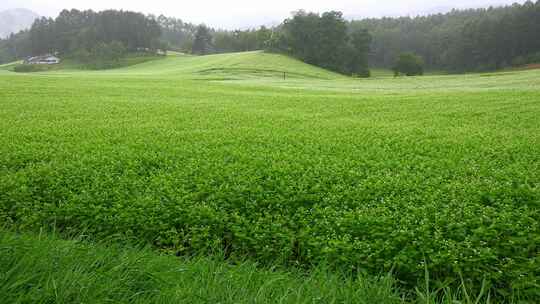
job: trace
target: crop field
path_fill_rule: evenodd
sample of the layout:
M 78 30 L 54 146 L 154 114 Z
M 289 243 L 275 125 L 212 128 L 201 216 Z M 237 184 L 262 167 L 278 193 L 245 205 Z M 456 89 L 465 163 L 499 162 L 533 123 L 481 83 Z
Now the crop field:
M 259 264 L 308 269 L 320 264 L 349 272 L 375 275 L 391 272 L 404 288 L 413 288 L 429 274 L 431 280 L 451 284 L 464 282 L 476 289 L 487 283 L 496 299 L 515 297 L 536 302 L 540 295 L 540 70 L 514 71 L 500 73 L 392 78 L 351 79 L 278 55 L 253 52 L 199 57 L 177 56 L 110 71 L 54 71 L 43 73 L 19 74 L 0 69 L 0 222 L 23 231 L 55 230 L 71 235 L 84 234 L 99 239 L 122 236 L 177 255 L 222 253 L 227 259 L 247 259 Z

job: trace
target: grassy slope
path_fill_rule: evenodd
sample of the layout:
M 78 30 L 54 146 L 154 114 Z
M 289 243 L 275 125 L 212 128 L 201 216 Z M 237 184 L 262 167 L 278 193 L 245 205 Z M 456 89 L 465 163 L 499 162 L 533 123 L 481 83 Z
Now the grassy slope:
M 253 65 L 244 62 L 255 61 L 261 71 L 272 68 L 277 55 L 250 53 L 166 59 L 119 70 L 100 72 L 60 72 L 36 75 L 0 74 L 0 90 L 2 143 L 0 150 L 0 191 L 3 195 L 0 215 L 29 230 L 51 225 L 101 236 L 121 233 L 165 247 L 206 250 L 205 245 L 222 241 L 225 227 L 245 236 L 233 240 L 234 251 L 264 262 L 295 259 L 297 240 L 307 249 L 301 258 L 311 262 L 328 259 L 377 273 L 395 266 L 401 279 L 412 281 L 423 277 L 423 258 L 428 251 L 429 266 L 437 279 L 457 278 L 459 269 L 448 269 L 449 261 L 465 267 L 465 278 L 480 281 L 485 273 L 499 289 L 511 284 L 531 288 L 538 277 L 534 270 L 539 243 L 538 210 L 540 176 L 539 71 L 394 79 L 351 80 L 330 73 L 322 78 L 319 70 L 284 58 L 277 70 L 301 71 L 316 77 L 280 79 L 279 73 L 256 78 L 254 72 L 238 73 Z M 207 74 L 209 66 L 220 69 L 218 77 Z M 234 79 L 214 83 L 192 79 Z
M 298 79 L 348 79 L 343 76 L 302 62 L 282 55 L 265 53 L 260 51 L 253 52 L 235 53 L 203 56 L 173 55 L 157 61 L 152 61 L 123 68 L 105 71 L 95 71 L 95 75 L 103 75 L 132 76 L 203 79 L 215 79 L 219 80 L 228 79 L 278 78 L 282 80 L 284 71 L 287 78 Z M 77 73 L 77 71 L 62 71 L 58 74 L 68 74 Z
M 115 65 L 114 69 L 132 66 L 159 60 L 164 59 L 164 57 L 160 56 L 145 55 L 137 54 L 129 54 L 118 61 Z M 96 68 L 90 68 L 88 64 L 76 60 L 70 59 L 65 59 L 59 64 L 45 66 L 49 70 L 46 72 L 59 71 L 65 72 L 68 71 L 75 71 L 92 70 Z M 0 65 L 0 72 L 6 71 L 12 72 L 16 66 L 22 64 L 22 61 L 19 61 Z
M 177 75 L 190 74 L 205 77 L 232 79 L 236 78 L 255 77 L 283 77 L 284 72 L 288 78 L 309 78 L 336 79 L 345 78 L 338 74 L 330 72 L 320 68 L 305 64 L 297 60 L 282 55 L 265 53 L 257 51 L 252 52 L 224 54 L 204 56 L 189 56 L 171 57 L 166 61 L 133 67 L 129 70 L 136 73 L 167 74 Z
M 265 53 L 258 51 L 254 52 L 235 53 L 203 56 L 170 56 L 162 60 L 149 62 L 112 70 L 90 72 L 73 70 L 55 72 L 58 77 L 84 74 L 99 77 L 141 78 L 168 81 L 173 79 L 223 81 L 229 84 L 233 83 L 256 88 L 264 87 L 333 92 L 356 93 L 396 94 L 435 93 L 451 91 L 456 92 L 474 92 L 492 90 L 537 90 L 539 81 L 540 70 L 522 71 L 514 71 L 460 75 L 428 75 L 420 77 L 406 77 L 394 78 L 383 72 L 375 72 L 375 77 L 368 79 L 354 79 L 319 68 L 282 55 Z M 287 75 L 283 80 L 283 73 Z

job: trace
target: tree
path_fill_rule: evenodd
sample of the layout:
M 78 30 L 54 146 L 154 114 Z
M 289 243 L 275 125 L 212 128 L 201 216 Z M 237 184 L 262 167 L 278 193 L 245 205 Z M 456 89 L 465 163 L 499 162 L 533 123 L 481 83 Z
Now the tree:
M 192 54 L 204 55 L 212 53 L 214 49 L 212 36 L 208 27 L 204 25 L 199 25 L 196 32 L 193 43 L 192 50 Z
M 217 53 L 251 51 L 265 49 L 269 40 L 271 39 L 272 33 L 273 31 L 263 26 L 258 29 L 254 30 L 217 31 L 213 31 L 213 41 L 214 51 Z
M 55 50 L 55 39 L 54 24 L 54 20 L 50 18 L 43 17 L 39 19 L 36 19 L 32 26 L 30 30 L 30 37 L 32 53 L 37 55 L 49 53 L 53 53 Z
M 172 18 L 160 15 L 156 20 L 161 29 L 162 33 L 160 39 L 168 44 L 171 49 L 180 51 L 185 52 L 191 52 L 194 38 L 197 28 L 194 24 L 184 22 L 180 19 Z
M 32 55 L 32 49 L 29 38 L 29 30 L 21 31 L 16 34 L 12 34 L 6 39 L 0 39 L 0 64 L 8 62 L 12 62 L 18 59 L 26 57 Z
M 344 19 L 342 13 L 333 11 L 324 13 L 320 15 L 303 11 L 298 11 L 290 19 L 286 19 L 281 26 L 271 33 L 267 41 L 267 50 L 285 53 L 301 60 L 307 63 L 315 65 L 341 73 L 369 77 L 368 60 L 369 46 L 371 42 L 371 35 L 364 29 L 349 33 L 347 23 Z
M 117 62 L 125 55 L 126 49 L 122 43 L 117 41 L 113 41 L 109 43 L 100 43 L 95 46 L 92 50 L 92 55 L 95 59 L 112 62 Z
M 368 65 L 368 57 L 370 49 L 372 38 L 368 31 L 364 29 L 361 29 L 354 32 L 350 35 L 350 53 L 348 56 L 349 59 L 347 65 L 348 70 L 352 75 L 356 75 L 362 77 L 369 77 L 370 73 Z
M 291 19 L 286 19 L 283 23 L 282 28 L 286 49 L 289 53 L 291 55 L 305 62 L 316 65 L 320 65 L 318 50 L 320 40 L 319 39 L 319 27 L 320 15 L 313 13 L 307 13 L 301 10 L 295 13 Z
M 395 76 L 399 76 L 400 74 L 404 74 L 407 76 L 412 76 L 423 75 L 423 68 L 424 64 L 422 58 L 418 56 L 411 53 L 406 53 L 400 55 L 396 61 L 396 63 L 393 68 L 394 74 Z
M 320 18 L 317 30 L 318 36 L 315 48 L 317 55 L 318 66 L 335 71 L 342 72 L 347 69 L 347 63 L 346 52 L 348 45 L 348 40 L 347 25 L 341 12 L 332 11 L 323 13 Z

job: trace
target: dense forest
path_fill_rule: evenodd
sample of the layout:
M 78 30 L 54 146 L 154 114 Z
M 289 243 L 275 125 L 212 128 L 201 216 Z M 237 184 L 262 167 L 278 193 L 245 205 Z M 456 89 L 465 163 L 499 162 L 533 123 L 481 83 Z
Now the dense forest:
M 540 61 L 540 0 L 535 3 L 529 1 L 521 5 L 515 4 L 511 6 L 482 9 L 456 10 L 448 13 L 412 18 L 408 17 L 396 18 L 368 19 L 357 21 L 352 21 L 349 26 L 353 29 L 367 29 L 373 37 L 369 61 L 371 66 L 392 68 L 397 57 L 403 53 L 413 53 L 422 57 L 427 68 L 458 72 L 463 71 L 490 70 Z
M 58 54 L 63 57 L 71 57 L 84 61 L 104 61 L 117 59 L 127 53 L 141 51 L 153 51 L 166 48 L 161 39 L 162 31 L 156 20 L 139 13 L 110 10 L 99 12 L 74 10 L 63 10 L 56 19 L 42 17 L 36 20 L 30 29 L 11 36 L 0 44 L 0 59 L 5 61 L 23 58 L 27 56 L 47 54 Z
M 179 19 L 162 16 L 146 16 L 139 13 L 109 10 L 101 12 L 70 10 L 64 10 L 56 19 L 46 18 L 37 19 L 30 30 L 20 32 L 0 41 L 0 64 L 29 56 L 54 52 L 62 55 L 90 59 L 102 56 L 114 57 L 141 49 L 153 52 L 159 49 L 165 49 L 197 54 L 205 54 L 260 50 L 285 53 L 315 65 L 346 74 L 368 75 L 368 62 L 370 67 L 395 68 L 398 60 L 405 54 L 416 55 L 426 68 L 458 72 L 492 70 L 514 65 L 540 62 L 540 0 L 535 3 L 529 1 L 523 4 L 483 9 L 454 10 L 448 13 L 414 17 L 387 18 L 346 21 L 339 12 L 328 12 L 321 15 L 300 11 L 273 28 L 261 27 L 257 29 L 228 31 L 185 22 Z
M 274 32 L 266 46 L 268 50 L 285 53 L 311 64 L 348 75 L 369 76 L 368 61 L 368 54 L 371 37 L 365 29 L 359 29 L 352 31 L 348 29 L 347 23 L 344 19 L 341 12 L 326 12 L 321 15 L 302 11 L 298 11 L 289 19 L 285 20 L 281 26 Z

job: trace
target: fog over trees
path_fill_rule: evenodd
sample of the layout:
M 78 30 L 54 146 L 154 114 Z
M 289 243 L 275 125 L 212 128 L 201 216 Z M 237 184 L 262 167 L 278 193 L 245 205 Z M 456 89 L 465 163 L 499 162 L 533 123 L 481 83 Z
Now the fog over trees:
M 516 64 L 540 62 L 540 0 L 535 3 L 528 1 L 522 5 L 518 4 L 504 7 L 483 9 L 455 10 L 449 13 L 412 18 L 408 17 L 358 20 L 350 23 L 351 29 L 367 29 L 373 38 L 369 60 L 371 66 L 384 67 L 388 68 L 393 66 L 397 57 L 403 53 L 414 53 L 422 57 L 427 68 L 451 71 L 469 71 L 497 69 Z
M 201 55 L 215 53 L 261 50 L 284 53 L 314 65 L 349 75 L 369 76 L 368 67 L 392 68 L 403 53 L 418 56 L 427 68 L 455 72 L 491 70 L 517 65 L 540 62 L 540 1 L 529 1 L 523 4 L 483 9 L 454 10 L 449 13 L 415 17 L 383 18 L 346 21 L 341 12 L 333 11 L 321 14 L 299 11 L 276 26 L 255 29 L 228 31 L 190 23 L 176 18 L 147 15 L 132 12 L 109 10 L 100 12 L 71 10 L 63 10 L 57 18 L 41 18 L 35 21 L 30 30 L 22 31 L 0 41 L 0 64 L 29 56 L 47 53 L 57 53 L 63 56 L 89 57 L 120 52 L 131 52 L 143 49 L 149 51 L 165 49 Z M 115 52 L 102 51 L 113 46 Z

